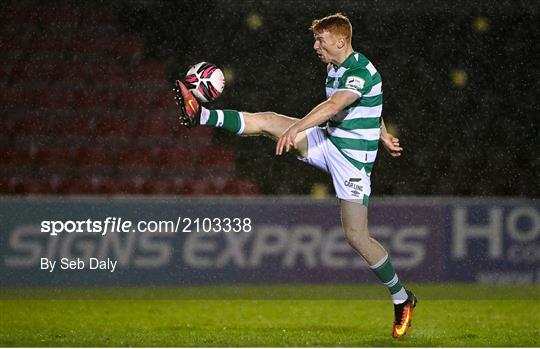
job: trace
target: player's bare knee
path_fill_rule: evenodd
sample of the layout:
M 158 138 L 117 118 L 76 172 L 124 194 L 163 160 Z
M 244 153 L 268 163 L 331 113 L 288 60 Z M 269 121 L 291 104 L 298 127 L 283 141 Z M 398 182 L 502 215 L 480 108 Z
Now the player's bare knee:
M 354 228 L 349 228 L 345 230 L 346 239 L 350 245 L 366 246 L 370 242 L 369 237 L 362 229 Z

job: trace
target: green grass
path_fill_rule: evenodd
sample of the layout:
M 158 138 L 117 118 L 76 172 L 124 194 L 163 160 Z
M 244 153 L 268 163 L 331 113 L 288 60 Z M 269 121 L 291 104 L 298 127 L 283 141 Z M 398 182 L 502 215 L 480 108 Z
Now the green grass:
M 331 299 L 324 297 L 309 300 L 296 297 L 285 299 L 286 295 L 303 295 L 293 286 L 249 287 L 246 294 L 233 293 L 229 299 L 186 299 L 187 295 L 183 294 L 184 299 L 164 299 L 167 295 L 182 294 L 186 289 L 173 288 L 147 289 L 135 289 L 136 299 L 123 300 L 116 296 L 122 293 L 129 295 L 130 290 L 107 290 L 109 299 L 102 298 L 104 290 L 96 289 L 84 292 L 85 299 L 76 299 L 77 290 L 67 290 L 63 299 L 45 299 L 46 290 L 39 290 L 37 299 L 16 299 L 14 290 L 2 290 L 0 300 L 0 346 L 279 346 L 374 346 L 378 347 L 395 346 L 540 346 L 540 302 L 538 298 L 539 286 L 492 287 L 460 285 L 415 285 L 414 289 L 419 298 L 411 332 L 401 340 L 391 339 L 392 306 L 388 300 L 380 300 L 369 296 L 364 299 Z M 328 296 L 353 286 L 314 286 L 300 286 L 305 292 L 311 288 L 321 292 L 325 289 Z M 270 294 L 258 300 L 247 295 L 262 294 L 272 288 L 273 294 L 282 292 L 281 299 L 271 299 Z M 352 287 L 366 295 L 381 291 L 380 287 Z M 213 287 L 186 288 L 192 292 L 199 289 L 199 296 L 212 295 Z M 230 288 L 219 288 L 222 298 Z M 21 290 L 18 295 L 28 298 L 27 290 Z M 481 292 L 490 299 L 481 299 Z

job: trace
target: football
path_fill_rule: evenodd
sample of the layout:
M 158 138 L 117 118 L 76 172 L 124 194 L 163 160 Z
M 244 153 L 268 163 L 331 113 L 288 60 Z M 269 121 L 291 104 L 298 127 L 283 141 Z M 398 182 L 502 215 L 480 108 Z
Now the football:
M 220 96 L 223 91 L 225 83 L 224 75 L 221 69 L 211 63 L 205 62 L 201 62 L 189 68 L 184 80 L 187 88 L 189 89 L 200 102 L 206 103 L 214 101 Z

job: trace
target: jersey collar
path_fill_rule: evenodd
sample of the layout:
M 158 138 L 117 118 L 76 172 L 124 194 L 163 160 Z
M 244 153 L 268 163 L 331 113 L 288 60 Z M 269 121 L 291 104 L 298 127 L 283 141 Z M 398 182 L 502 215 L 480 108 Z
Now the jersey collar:
M 341 67 L 348 65 L 349 61 L 351 61 L 352 60 L 354 55 L 359 53 L 355 51 L 353 51 L 340 65 L 336 66 L 336 65 L 332 63 L 332 67 L 336 70 L 340 68 Z

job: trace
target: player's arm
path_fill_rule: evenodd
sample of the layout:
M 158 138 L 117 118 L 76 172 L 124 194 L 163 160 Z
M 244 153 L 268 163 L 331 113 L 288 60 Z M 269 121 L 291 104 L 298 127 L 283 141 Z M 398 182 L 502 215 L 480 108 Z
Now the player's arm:
M 398 157 L 400 156 L 403 149 L 404 148 L 400 147 L 399 139 L 393 136 L 392 134 L 388 133 L 384 122 L 384 120 L 381 116 L 381 135 L 380 137 L 381 141 L 386 149 L 392 157 Z
M 276 145 L 276 155 L 281 155 L 283 151 L 288 152 L 292 146 L 293 147 L 297 134 L 309 128 L 325 122 L 359 98 L 359 94 L 351 91 L 338 91 L 331 96 L 331 97 L 314 108 L 303 118 L 291 125 L 280 137 Z

